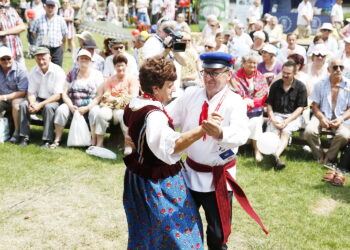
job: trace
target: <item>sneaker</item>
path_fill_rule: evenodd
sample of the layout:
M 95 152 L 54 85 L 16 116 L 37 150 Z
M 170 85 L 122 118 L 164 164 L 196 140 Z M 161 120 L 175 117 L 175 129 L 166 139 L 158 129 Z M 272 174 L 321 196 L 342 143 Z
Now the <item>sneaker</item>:
M 24 147 L 28 146 L 29 142 L 29 138 L 27 137 L 23 137 L 23 138 L 20 143 L 19 145 L 20 147 Z
M 46 149 L 50 148 L 50 143 L 47 141 L 43 141 L 43 142 L 40 147 Z
M 306 145 L 302 147 L 303 151 L 306 152 L 311 153 L 312 152 L 311 148 L 307 145 Z

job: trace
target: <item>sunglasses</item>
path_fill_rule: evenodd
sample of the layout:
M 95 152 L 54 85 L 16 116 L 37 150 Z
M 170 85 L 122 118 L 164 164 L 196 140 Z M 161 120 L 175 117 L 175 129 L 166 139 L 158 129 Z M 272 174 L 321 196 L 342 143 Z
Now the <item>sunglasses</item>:
M 191 42 L 191 40 L 182 39 L 184 40 L 181 41 L 186 42 Z
M 313 54 L 317 57 L 322 57 L 322 58 L 326 57 L 326 55 L 318 54 Z
M 215 47 L 212 46 L 206 45 L 203 47 L 211 49 Z
M 11 61 L 11 57 L 2 57 L 0 60 L 3 61 Z
M 119 46 L 117 47 L 113 47 L 112 50 L 121 50 L 125 47 L 123 46 Z
M 333 65 L 332 68 L 334 71 L 338 69 L 339 68 L 342 72 L 344 69 L 344 65 Z
M 212 24 L 213 25 L 209 25 L 212 27 L 216 27 L 216 25 Z

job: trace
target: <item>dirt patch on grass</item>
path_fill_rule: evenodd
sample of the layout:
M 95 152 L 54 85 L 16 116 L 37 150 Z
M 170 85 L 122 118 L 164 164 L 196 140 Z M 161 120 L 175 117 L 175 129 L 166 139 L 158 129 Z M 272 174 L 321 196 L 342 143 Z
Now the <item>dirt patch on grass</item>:
M 2 210 L 0 232 L 0 249 L 35 249 L 121 249 L 126 248 L 127 238 L 127 226 L 124 212 L 120 197 L 121 193 L 117 189 L 114 175 L 107 173 L 103 176 L 98 176 L 104 178 L 104 184 L 100 187 L 101 182 L 97 184 L 93 182 L 94 176 L 90 174 L 85 175 L 71 183 L 66 183 L 57 186 L 48 192 L 35 190 L 39 195 L 33 195 L 34 190 L 20 193 L 7 193 L 3 200 L 6 201 L 7 207 L 1 206 Z M 29 201 L 27 197 L 33 197 Z M 12 208 L 12 204 L 18 204 Z M 111 188 L 106 189 L 107 185 Z
M 317 202 L 312 208 L 312 212 L 317 215 L 327 216 L 331 214 L 339 205 L 339 204 L 340 203 L 335 200 L 330 198 L 323 198 Z

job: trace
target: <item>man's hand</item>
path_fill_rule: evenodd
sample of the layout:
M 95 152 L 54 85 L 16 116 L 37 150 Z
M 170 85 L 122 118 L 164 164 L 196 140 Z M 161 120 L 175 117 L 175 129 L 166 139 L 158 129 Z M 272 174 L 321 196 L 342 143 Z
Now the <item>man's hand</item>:
M 32 113 L 36 113 L 42 109 L 43 105 L 41 103 L 35 102 L 31 104 L 30 104 L 28 108 L 29 112 Z
M 202 126 L 203 131 L 209 136 L 211 136 L 215 138 L 220 139 L 222 138 L 222 130 L 220 126 L 217 122 L 216 120 L 204 120 Z
M 329 124 L 331 128 L 337 128 L 343 123 L 343 119 L 339 118 L 337 118 L 329 122 Z
M 208 115 L 208 119 L 206 120 L 214 122 L 215 123 L 220 126 L 222 121 L 225 119 L 217 112 L 215 110 L 214 112 Z
M 170 48 L 172 46 L 171 42 L 172 38 L 171 36 L 168 36 L 164 39 L 163 44 L 164 44 L 166 48 Z
M 320 126 L 323 128 L 327 128 L 327 129 L 331 127 L 329 126 L 331 126 L 329 121 L 324 117 L 321 119 L 320 120 Z
M 273 120 L 271 121 L 274 126 L 278 129 L 283 130 L 281 129 L 285 128 L 286 125 L 284 121 L 281 121 Z

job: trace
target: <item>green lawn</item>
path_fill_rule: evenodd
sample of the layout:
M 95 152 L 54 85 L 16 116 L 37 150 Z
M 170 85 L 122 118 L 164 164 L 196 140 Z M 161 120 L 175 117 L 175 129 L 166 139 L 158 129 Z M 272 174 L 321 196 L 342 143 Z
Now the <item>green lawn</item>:
M 33 143 L 24 149 L 8 143 L 0 144 L 0 249 L 125 249 L 127 242 L 127 225 L 122 203 L 123 179 L 125 167 L 118 151 L 118 159 L 114 161 L 95 158 L 85 154 L 84 150 L 61 147 L 56 150 L 41 149 L 38 145 L 42 131 L 40 127 L 33 127 L 32 132 Z M 244 189 L 254 207 L 259 214 L 270 232 L 267 236 L 260 229 L 235 202 L 233 210 L 232 234 L 229 240 L 229 249 L 350 249 L 350 229 L 349 225 L 350 211 L 350 186 L 336 187 L 320 181 L 326 171 L 312 160 L 311 155 L 302 151 L 300 146 L 291 146 L 283 156 L 287 163 L 287 168 L 279 172 L 274 172 L 268 156 L 261 164 L 256 164 L 249 149 L 240 150 L 237 177 L 238 181 Z

